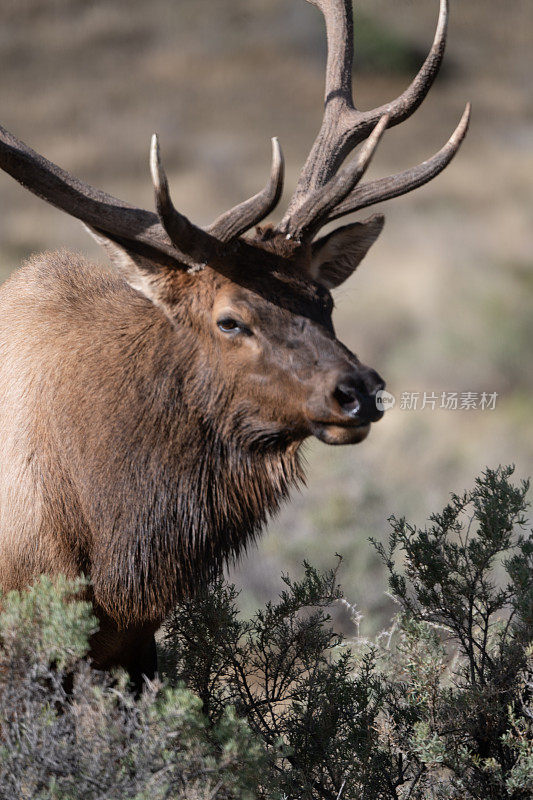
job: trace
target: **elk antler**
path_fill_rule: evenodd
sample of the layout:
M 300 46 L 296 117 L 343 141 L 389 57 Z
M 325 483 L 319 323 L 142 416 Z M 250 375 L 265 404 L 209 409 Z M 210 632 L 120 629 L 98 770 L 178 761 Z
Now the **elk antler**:
M 406 193 L 432 179 L 451 161 L 466 134 L 470 111 L 468 104 L 459 125 L 446 145 L 432 158 L 413 168 L 393 176 L 358 185 L 386 128 L 397 124 L 411 115 L 424 99 L 439 69 L 444 52 L 448 14 L 448 0 L 440 0 L 440 13 L 433 45 L 420 71 L 406 91 L 389 104 L 364 112 L 355 109 L 352 93 L 353 28 L 351 0 L 307 0 L 319 8 L 325 18 L 328 46 L 324 116 L 320 130 L 300 175 L 296 189 L 285 215 L 276 230 L 297 241 L 310 241 L 321 226 L 332 220 L 375 203 Z M 150 160 L 158 214 L 134 207 L 79 180 L 38 154 L 0 126 L 0 167 L 37 195 L 103 234 L 160 263 L 175 267 L 230 263 L 232 255 L 231 243 L 267 216 L 278 201 L 283 187 L 283 159 L 277 139 L 272 140 L 273 153 L 270 179 L 262 191 L 219 217 L 205 230 L 194 225 L 173 207 L 160 157 L 157 136 L 153 140 Z M 339 170 L 342 163 L 351 150 L 367 139 L 356 158 Z
M 33 150 L 4 128 L 0 126 L 0 167 L 25 187 L 44 200 L 93 227 L 121 239 L 130 241 L 142 248 L 151 249 L 170 260 L 176 259 L 176 251 L 154 213 L 136 208 L 77 179 Z
M 152 137 L 150 152 L 150 167 L 154 191 L 156 208 L 160 219 L 166 232 L 175 246 L 189 255 L 197 265 L 204 265 L 216 250 L 215 240 L 208 233 L 192 224 L 186 217 L 176 210 L 171 199 L 166 175 L 161 160 L 158 136 L 155 133 Z
M 174 208 L 170 199 L 167 180 L 160 162 L 157 136 L 153 137 L 150 163 L 156 194 L 156 203 L 159 216 L 151 212 L 135 207 L 85 183 L 40 155 L 0 125 L 0 167 L 33 193 L 103 234 L 160 263 L 176 267 L 184 264 L 188 267 L 202 265 L 210 261 L 218 264 L 231 258 L 221 245 L 240 235 L 263 219 L 273 209 L 281 194 L 283 183 L 283 159 L 278 141 L 273 139 L 273 156 L 270 180 L 263 191 L 218 218 L 206 231 L 194 225 Z
M 391 103 L 363 112 L 354 107 L 352 90 L 353 34 L 352 0 L 306 0 L 318 7 L 325 18 L 328 47 L 325 92 L 325 108 L 321 127 L 299 177 L 296 189 L 277 231 L 297 240 L 310 240 L 320 227 L 326 222 L 378 202 L 406 193 L 432 179 L 449 163 L 459 148 L 468 127 L 470 108 L 469 103 L 457 128 L 445 147 L 431 159 L 416 167 L 393 176 L 356 187 L 365 170 L 385 128 L 398 124 L 413 114 L 426 96 L 441 65 L 445 47 L 448 17 L 448 0 L 440 0 L 440 11 L 434 42 L 422 67 L 408 88 Z M 355 164 L 336 174 L 341 164 L 352 149 L 367 138 L 368 140 Z

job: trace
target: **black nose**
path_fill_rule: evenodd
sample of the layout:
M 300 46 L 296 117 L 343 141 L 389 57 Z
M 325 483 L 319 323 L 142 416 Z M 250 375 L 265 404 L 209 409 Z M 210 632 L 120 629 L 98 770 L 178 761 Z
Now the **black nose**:
M 339 379 L 333 395 L 343 414 L 353 418 L 357 417 L 363 424 L 376 421 L 382 417 L 384 412 L 376 407 L 376 394 L 385 388 L 385 383 L 375 370 L 366 370 L 366 372 L 347 374 Z

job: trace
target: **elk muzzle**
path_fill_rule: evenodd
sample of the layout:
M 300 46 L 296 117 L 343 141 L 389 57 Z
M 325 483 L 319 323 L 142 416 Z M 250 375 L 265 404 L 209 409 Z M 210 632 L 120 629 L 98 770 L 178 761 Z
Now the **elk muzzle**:
M 327 444 L 353 444 L 362 441 L 369 433 L 371 423 L 380 420 L 385 412 L 376 403 L 378 395 L 385 387 L 385 383 L 377 372 L 362 365 L 349 370 L 343 369 L 328 374 L 324 387 L 325 391 L 316 394 L 311 398 L 307 409 L 313 435 Z

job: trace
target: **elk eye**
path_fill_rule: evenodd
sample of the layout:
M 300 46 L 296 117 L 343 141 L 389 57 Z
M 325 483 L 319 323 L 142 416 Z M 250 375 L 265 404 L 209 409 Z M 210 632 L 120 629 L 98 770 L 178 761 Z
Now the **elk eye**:
M 225 317 L 219 320 L 218 320 L 217 324 L 220 330 L 225 333 L 236 333 L 243 332 L 246 330 L 245 326 L 234 319 L 229 317 Z

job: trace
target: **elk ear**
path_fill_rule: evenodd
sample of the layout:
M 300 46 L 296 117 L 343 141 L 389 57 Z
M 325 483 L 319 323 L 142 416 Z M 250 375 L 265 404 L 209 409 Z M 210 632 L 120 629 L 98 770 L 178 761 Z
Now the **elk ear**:
M 104 248 L 110 260 L 129 285 L 163 310 L 167 311 L 168 287 L 165 269 L 156 264 L 148 258 L 141 255 L 128 247 L 109 238 L 100 231 L 84 223 L 85 228 L 95 241 Z
M 378 237 L 384 225 L 384 215 L 376 214 L 366 220 L 350 224 L 337 229 L 312 243 L 311 277 L 329 289 L 336 288 L 352 274 Z

